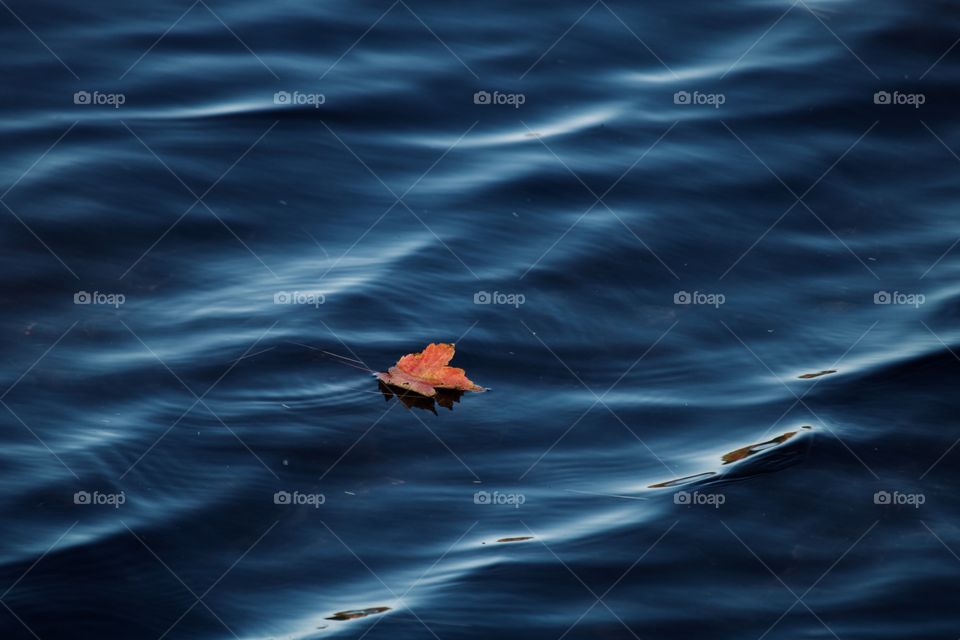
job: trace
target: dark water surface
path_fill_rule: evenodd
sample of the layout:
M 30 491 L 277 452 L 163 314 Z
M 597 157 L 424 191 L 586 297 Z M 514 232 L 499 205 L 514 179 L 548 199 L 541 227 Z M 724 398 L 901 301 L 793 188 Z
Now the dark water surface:
M 960 369 L 959 127 L 960 13 L 956 2 L 781 0 L 519 3 L 221 1 L 86 4 L 4 0 L 0 15 L 4 48 L 0 162 L 0 377 L 0 637 L 158 639 L 489 638 L 950 639 L 960 637 L 957 380 Z M 433 341 L 457 342 L 456 362 L 490 391 L 432 411 L 384 398 L 371 375 L 322 354 L 327 350 L 379 371 Z

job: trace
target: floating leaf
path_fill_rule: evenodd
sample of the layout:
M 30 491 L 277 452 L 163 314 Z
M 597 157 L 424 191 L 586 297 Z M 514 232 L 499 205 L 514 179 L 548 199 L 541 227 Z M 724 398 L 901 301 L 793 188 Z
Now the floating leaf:
M 533 539 L 533 536 L 519 536 L 517 537 L 508 537 L 499 539 L 495 542 L 502 543 L 518 542 Z
M 475 384 L 467 378 L 463 369 L 447 366 L 455 353 L 455 345 L 446 343 L 431 343 L 422 352 L 405 355 L 392 367 L 386 372 L 376 373 L 376 377 L 383 383 L 409 390 L 427 397 L 434 397 L 439 389 L 450 389 L 464 391 L 482 392 L 487 390 Z
M 819 377 L 825 375 L 826 375 L 838 372 L 835 370 L 824 370 L 819 372 L 813 373 L 808 373 L 798 376 L 799 379 L 810 379 Z
M 349 620 L 366 617 L 372 615 L 382 613 L 391 609 L 388 607 L 373 607 L 371 608 L 356 610 L 350 610 L 338 612 L 329 617 L 325 618 L 328 620 L 336 620 L 340 621 Z
M 743 447 L 728 453 L 722 456 L 722 461 L 724 465 L 744 459 L 783 443 L 797 435 L 798 431 L 790 431 L 767 441 Z M 805 426 L 804 429 L 811 429 Z

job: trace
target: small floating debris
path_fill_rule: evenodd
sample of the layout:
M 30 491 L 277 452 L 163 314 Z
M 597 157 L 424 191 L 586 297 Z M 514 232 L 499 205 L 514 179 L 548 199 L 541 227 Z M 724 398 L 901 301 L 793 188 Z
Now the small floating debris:
M 819 377 L 825 375 L 832 374 L 837 372 L 837 370 L 823 370 L 816 373 L 808 373 L 798 376 L 799 379 L 810 379 Z
M 800 430 L 787 432 L 764 442 L 749 445 L 730 452 L 722 456 L 722 461 L 724 465 L 744 459 L 786 442 L 798 434 Z M 811 430 L 811 426 L 802 426 L 801 430 Z
M 692 484 L 705 484 L 727 479 L 739 478 L 779 469 L 790 463 L 794 459 L 790 456 L 776 458 L 771 455 L 773 450 L 801 434 L 810 432 L 814 429 L 808 425 L 804 425 L 795 430 L 787 432 L 763 442 L 751 444 L 726 453 L 721 458 L 721 467 L 752 459 L 760 465 L 752 469 L 745 468 L 741 465 L 733 465 L 740 468 L 738 472 L 725 470 L 721 471 L 709 471 L 648 485 L 650 489 L 669 488 Z M 768 458 L 765 464 L 760 463 L 763 459 L 762 454 L 768 454 Z
M 495 541 L 501 543 L 519 542 L 533 539 L 533 536 L 519 536 L 517 537 L 510 537 L 502 538 Z
M 367 617 L 371 615 L 379 614 L 390 610 L 390 607 L 374 607 L 370 608 L 357 610 L 350 610 L 338 612 L 324 619 L 331 620 L 343 621 Z

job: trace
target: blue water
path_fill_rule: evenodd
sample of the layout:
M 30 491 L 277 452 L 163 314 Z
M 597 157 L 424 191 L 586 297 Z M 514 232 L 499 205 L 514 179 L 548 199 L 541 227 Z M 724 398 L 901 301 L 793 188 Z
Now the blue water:
M 748 0 L 641 3 L 233 2 L 75 3 L 9 0 L 0 9 L 5 87 L 0 96 L 0 300 L 3 306 L 0 357 L 0 637 L 53 639 L 590 638 L 956 638 L 960 633 L 954 590 L 960 569 L 956 380 L 960 369 L 959 129 L 956 118 L 960 23 L 955 3 Z M 383 394 L 370 373 L 439 340 L 458 344 L 455 363 L 491 392 L 430 403 Z

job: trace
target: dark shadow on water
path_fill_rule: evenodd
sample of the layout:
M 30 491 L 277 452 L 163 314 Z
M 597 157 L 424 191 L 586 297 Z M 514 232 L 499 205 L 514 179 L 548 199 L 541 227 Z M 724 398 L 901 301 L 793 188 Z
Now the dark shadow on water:
M 464 392 L 459 390 L 437 389 L 435 396 L 429 397 L 398 387 L 386 384 L 378 380 L 378 386 L 386 401 L 388 402 L 395 397 L 408 409 L 417 408 L 438 415 L 436 409 L 437 405 L 452 411 L 454 403 L 459 403 Z

